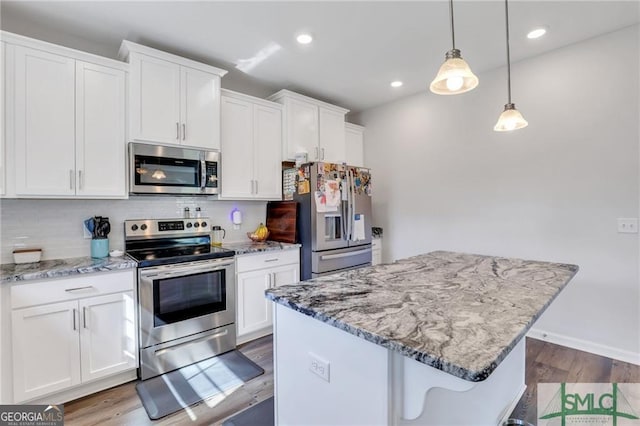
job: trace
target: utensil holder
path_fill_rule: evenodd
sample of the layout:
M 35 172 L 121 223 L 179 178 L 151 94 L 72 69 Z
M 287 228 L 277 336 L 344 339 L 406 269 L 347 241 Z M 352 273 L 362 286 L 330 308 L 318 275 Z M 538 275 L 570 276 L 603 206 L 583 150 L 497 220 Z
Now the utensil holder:
M 108 238 L 97 238 L 91 240 L 91 258 L 106 258 L 109 254 L 109 242 Z

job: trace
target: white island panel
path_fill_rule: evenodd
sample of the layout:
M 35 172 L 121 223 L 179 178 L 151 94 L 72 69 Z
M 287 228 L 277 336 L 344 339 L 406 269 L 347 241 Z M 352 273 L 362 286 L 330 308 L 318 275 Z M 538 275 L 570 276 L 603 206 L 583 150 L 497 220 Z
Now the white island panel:
M 275 396 L 275 407 L 276 425 L 389 425 L 389 350 L 332 327 L 276 303 L 274 315 Z M 312 356 L 329 363 L 328 382 L 311 371 Z

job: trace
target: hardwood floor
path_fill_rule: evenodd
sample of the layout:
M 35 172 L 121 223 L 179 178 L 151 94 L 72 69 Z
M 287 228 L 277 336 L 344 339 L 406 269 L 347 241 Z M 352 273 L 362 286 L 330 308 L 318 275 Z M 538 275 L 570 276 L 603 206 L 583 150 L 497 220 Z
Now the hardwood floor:
M 272 336 L 267 336 L 238 347 L 240 351 L 265 370 L 264 374 L 246 383 L 222 400 L 211 399 L 199 403 L 179 412 L 155 421 L 150 420 L 135 390 L 135 381 L 94 394 L 68 403 L 64 405 L 65 417 L 65 426 L 75 425 L 89 426 L 94 425 L 111 425 L 115 426 L 130 425 L 140 426 L 147 425 L 157 425 L 161 426 L 190 424 L 195 425 L 219 425 L 227 418 L 238 412 L 273 396 L 273 373 Z
M 65 404 L 65 425 L 72 425 L 180 425 L 184 424 L 203 425 L 219 425 L 227 418 L 272 396 L 273 392 L 273 374 L 272 337 L 268 336 L 243 345 L 239 348 L 242 352 L 265 370 L 265 374 L 251 380 L 221 401 L 212 400 L 204 401 L 179 412 L 156 421 L 150 421 L 135 391 L 135 382 L 129 383 Z M 527 390 L 513 412 L 511 417 L 523 420 L 535 425 L 537 413 L 536 406 L 536 384 L 548 382 L 636 382 L 640 382 L 640 366 L 633 365 L 541 341 L 527 338 L 526 369 Z
M 640 366 L 630 364 L 542 341 L 528 338 L 526 346 L 526 364 L 525 381 L 527 385 L 527 390 L 510 416 L 533 424 L 537 424 L 537 395 L 536 388 L 538 383 L 613 383 L 640 383 Z

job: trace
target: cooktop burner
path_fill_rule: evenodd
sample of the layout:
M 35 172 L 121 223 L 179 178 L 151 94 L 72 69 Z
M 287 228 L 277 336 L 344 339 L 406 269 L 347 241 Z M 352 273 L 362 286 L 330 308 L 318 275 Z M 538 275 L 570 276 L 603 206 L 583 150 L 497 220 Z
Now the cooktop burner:
M 125 242 L 127 254 L 137 261 L 139 267 L 146 267 L 231 257 L 235 255 L 234 251 L 219 247 L 211 246 L 206 222 L 206 218 L 192 219 L 138 220 L 125 220 Z

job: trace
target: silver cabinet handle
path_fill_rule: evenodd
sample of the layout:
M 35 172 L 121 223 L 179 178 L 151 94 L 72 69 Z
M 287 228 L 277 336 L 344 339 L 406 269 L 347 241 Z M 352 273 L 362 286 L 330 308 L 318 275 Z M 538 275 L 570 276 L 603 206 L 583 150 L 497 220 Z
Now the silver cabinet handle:
M 325 156 L 325 149 L 323 148 L 321 148 L 321 159 L 324 160 Z
M 179 140 L 180 138 L 180 129 L 179 124 L 180 123 L 176 122 L 176 139 Z
M 87 323 L 86 316 L 87 306 L 83 307 L 83 326 L 86 330 L 87 327 Z
M 318 147 L 313 148 L 315 149 L 315 159 L 319 159 L 319 151 Z
M 77 309 L 73 308 L 73 313 L 72 311 L 73 317 L 73 330 L 76 330 L 76 310 Z
M 276 288 L 275 287 L 277 286 L 275 273 L 271 273 L 272 285 L 272 287 Z
M 257 195 L 259 192 L 258 186 L 258 182 L 259 181 L 255 180 L 255 194 Z
M 275 258 L 271 259 L 266 259 L 265 262 L 275 262 L 279 260 L 279 258 Z
M 93 289 L 93 286 L 85 286 L 83 287 L 79 287 L 75 288 L 65 289 L 65 292 L 72 292 L 84 290 Z
M 182 125 L 182 140 L 185 140 L 186 138 L 186 125 L 184 122 Z
M 74 180 L 74 172 L 71 168 L 69 171 L 70 183 L 70 190 L 73 190 L 74 188 L 73 182 Z
M 78 170 L 78 185 L 80 190 L 84 189 L 83 188 L 83 177 L 82 170 Z

